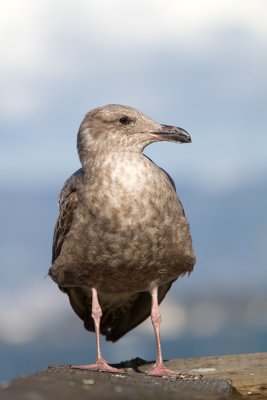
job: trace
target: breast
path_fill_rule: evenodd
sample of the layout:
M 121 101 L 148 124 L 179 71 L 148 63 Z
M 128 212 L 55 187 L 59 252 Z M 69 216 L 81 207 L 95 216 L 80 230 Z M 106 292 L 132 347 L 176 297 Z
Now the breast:
M 164 172 L 147 158 L 141 155 L 133 155 L 129 157 L 128 152 L 126 157 L 120 156 L 120 158 L 116 157 L 116 162 L 111 158 L 102 163 L 96 174 L 88 180 L 88 191 L 85 192 L 83 204 L 88 211 L 96 214 L 98 218 L 104 217 L 110 220 L 112 225 L 119 218 L 121 224 L 130 225 L 138 223 L 145 218 L 146 222 L 153 220 L 155 216 L 162 220 L 179 213 L 181 206 L 177 197 L 174 189 L 170 181 Z

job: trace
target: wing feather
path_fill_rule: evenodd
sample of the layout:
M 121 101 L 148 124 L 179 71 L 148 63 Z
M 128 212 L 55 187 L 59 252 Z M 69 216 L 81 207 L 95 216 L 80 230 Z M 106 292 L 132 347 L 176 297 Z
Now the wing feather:
M 79 169 L 66 181 L 61 191 L 59 198 L 59 204 L 60 210 L 59 214 L 54 231 L 53 239 L 52 252 L 52 264 L 60 254 L 62 246 L 64 242 L 65 238 L 68 233 L 70 229 L 75 211 L 77 208 L 78 204 L 77 185 L 83 173 L 82 169 Z

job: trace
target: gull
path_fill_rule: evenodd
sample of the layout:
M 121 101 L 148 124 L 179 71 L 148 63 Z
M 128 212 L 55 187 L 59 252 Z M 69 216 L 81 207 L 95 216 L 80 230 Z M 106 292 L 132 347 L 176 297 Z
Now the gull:
M 154 329 L 156 345 L 156 362 L 147 375 L 167 376 L 176 374 L 165 367 L 162 356 L 160 333 L 161 316 L 159 306 L 174 281 L 179 277 L 191 272 L 195 263 L 195 259 L 189 225 L 182 205 L 176 193 L 175 185 L 171 177 L 143 153 L 144 148 L 153 142 L 168 141 L 179 143 L 191 143 L 191 137 L 184 129 L 173 126 L 159 124 L 141 112 L 131 107 L 115 104 L 110 104 L 92 110 L 87 113 L 80 126 L 77 141 L 77 148 L 82 167 L 66 181 L 61 191 L 59 199 L 60 212 L 54 231 L 52 255 L 52 265 L 48 274 L 68 296 L 72 308 L 83 321 L 86 329 L 96 333 L 97 359 L 94 364 L 71 366 L 75 368 L 119 373 L 124 371 L 109 365 L 102 355 L 100 334 L 104 335 L 108 341 L 115 341 L 144 321 L 150 315 Z

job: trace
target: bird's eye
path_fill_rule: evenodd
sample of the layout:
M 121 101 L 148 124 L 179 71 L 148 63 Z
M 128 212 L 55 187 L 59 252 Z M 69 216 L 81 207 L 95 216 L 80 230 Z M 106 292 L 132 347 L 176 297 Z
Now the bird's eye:
M 132 121 L 129 117 L 125 116 L 124 116 L 120 118 L 119 121 L 121 124 L 126 125 L 130 124 Z

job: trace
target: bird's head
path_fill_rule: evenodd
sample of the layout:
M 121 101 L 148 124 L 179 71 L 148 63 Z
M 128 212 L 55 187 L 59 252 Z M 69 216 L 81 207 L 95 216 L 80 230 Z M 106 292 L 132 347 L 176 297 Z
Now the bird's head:
M 126 106 L 114 104 L 110 104 L 103 107 L 97 108 L 87 113 L 81 124 L 78 134 L 78 140 L 77 145 L 80 158 L 83 163 L 90 155 L 119 151 L 123 151 L 142 152 L 144 148 L 151 143 L 158 141 L 171 141 L 179 143 L 191 143 L 191 137 L 184 129 L 168 125 L 162 125 L 157 123 L 147 116 L 133 108 Z

